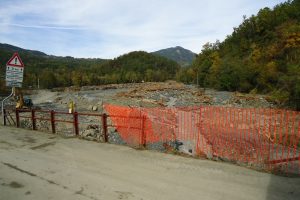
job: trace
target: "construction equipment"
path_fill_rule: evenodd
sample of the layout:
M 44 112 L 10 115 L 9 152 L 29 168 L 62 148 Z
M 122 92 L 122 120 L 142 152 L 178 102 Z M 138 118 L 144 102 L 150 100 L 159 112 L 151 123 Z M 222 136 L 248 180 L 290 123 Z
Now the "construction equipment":
M 14 93 L 14 97 L 16 100 L 16 108 L 19 109 L 31 109 L 33 105 L 33 103 L 31 99 L 29 98 L 24 98 L 23 95 L 22 90 L 19 88 L 15 88 Z

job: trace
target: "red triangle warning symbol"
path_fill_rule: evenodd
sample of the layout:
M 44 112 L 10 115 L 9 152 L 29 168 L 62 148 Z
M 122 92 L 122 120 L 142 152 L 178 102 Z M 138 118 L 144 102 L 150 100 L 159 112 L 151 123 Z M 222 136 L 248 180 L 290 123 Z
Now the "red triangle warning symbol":
M 24 65 L 18 53 L 14 53 L 14 54 L 7 63 L 7 65 L 12 66 L 20 67 L 24 67 Z

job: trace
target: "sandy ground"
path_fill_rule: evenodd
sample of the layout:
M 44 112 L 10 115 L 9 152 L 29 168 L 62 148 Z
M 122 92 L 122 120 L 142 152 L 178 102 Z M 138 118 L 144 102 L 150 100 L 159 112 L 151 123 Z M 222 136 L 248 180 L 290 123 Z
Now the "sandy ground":
M 139 151 L 127 147 L 86 141 L 75 138 L 68 139 L 58 136 L 39 132 L 0 126 L 0 199 L 6 200 L 11 199 L 90 199 L 94 200 L 127 199 L 135 200 L 158 199 L 192 199 L 211 200 L 218 199 L 239 200 L 243 199 L 266 200 L 300 199 L 300 179 L 275 176 L 270 174 L 262 173 L 229 164 L 183 157 L 148 151 Z

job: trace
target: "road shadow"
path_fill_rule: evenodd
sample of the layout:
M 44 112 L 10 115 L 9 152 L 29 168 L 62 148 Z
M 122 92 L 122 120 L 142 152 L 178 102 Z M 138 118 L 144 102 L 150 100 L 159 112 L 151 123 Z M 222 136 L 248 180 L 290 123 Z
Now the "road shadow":
M 267 189 L 266 200 L 299 200 L 300 198 L 300 177 L 299 175 L 291 174 L 287 174 L 273 175 L 274 174 L 270 175 L 270 181 Z

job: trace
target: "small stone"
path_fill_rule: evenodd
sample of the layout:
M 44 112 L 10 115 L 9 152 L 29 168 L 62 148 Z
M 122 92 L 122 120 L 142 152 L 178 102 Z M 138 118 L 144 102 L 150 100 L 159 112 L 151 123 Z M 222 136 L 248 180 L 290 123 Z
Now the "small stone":
M 91 136 L 91 137 L 95 137 L 96 133 L 96 130 L 94 129 L 88 129 L 90 130 L 85 130 L 82 134 L 82 136 L 86 137 Z
M 93 106 L 92 109 L 93 111 L 97 111 L 98 110 L 98 106 Z

